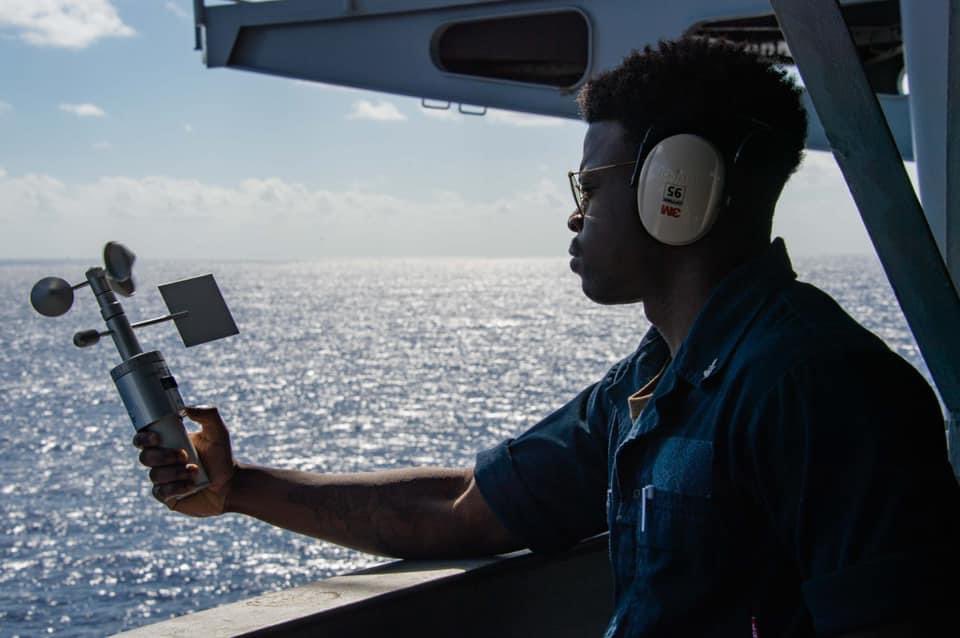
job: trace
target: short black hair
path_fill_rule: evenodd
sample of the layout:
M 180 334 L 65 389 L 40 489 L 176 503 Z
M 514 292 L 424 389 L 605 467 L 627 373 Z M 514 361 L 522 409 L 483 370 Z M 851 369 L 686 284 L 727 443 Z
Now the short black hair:
M 786 181 L 799 165 L 805 143 L 807 120 L 800 98 L 801 91 L 789 75 L 771 61 L 728 41 L 696 37 L 684 37 L 632 52 L 619 66 L 598 75 L 585 83 L 577 98 L 583 120 L 589 122 L 615 120 L 624 126 L 631 142 L 638 146 L 651 126 L 663 136 L 679 133 L 698 134 L 715 144 L 730 163 L 746 136 L 758 130 L 766 134 L 750 137 L 747 165 L 737 167 L 750 172 L 752 185 L 750 203 L 771 210 Z M 738 187 L 735 198 L 745 195 Z

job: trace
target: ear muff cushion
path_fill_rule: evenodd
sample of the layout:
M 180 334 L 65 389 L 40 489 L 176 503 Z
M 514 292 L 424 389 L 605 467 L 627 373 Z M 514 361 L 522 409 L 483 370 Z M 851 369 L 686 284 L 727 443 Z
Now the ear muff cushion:
M 637 203 L 641 220 L 645 228 L 655 239 L 666 244 L 678 246 L 693 243 L 705 235 L 715 222 L 724 195 L 725 167 L 723 157 L 713 144 L 698 135 L 681 134 L 666 138 L 657 144 L 644 159 L 637 184 Z

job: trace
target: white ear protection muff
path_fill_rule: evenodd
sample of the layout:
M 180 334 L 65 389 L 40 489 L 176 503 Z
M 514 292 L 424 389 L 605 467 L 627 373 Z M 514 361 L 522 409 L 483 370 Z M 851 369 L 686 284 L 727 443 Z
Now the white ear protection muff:
M 701 137 L 689 134 L 678 134 L 663 139 L 647 153 L 639 172 L 634 178 L 637 188 L 637 201 L 640 218 L 645 229 L 658 241 L 674 246 L 691 244 L 705 235 L 713 225 L 722 206 L 726 176 L 723 156 L 713 144 Z M 642 158 L 647 142 L 645 138 L 638 159 Z

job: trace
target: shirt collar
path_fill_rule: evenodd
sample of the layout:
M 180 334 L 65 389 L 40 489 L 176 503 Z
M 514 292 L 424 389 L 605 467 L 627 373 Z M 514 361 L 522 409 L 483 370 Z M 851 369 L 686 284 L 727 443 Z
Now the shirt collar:
M 714 288 L 677 353 L 674 368 L 678 375 L 694 386 L 699 386 L 719 373 L 753 319 L 770 295 L 796 279 L 782 239 L 777 237 L 761 255 L 737 267 Z
M 638 390 L 626 398 L 631 421 L 635 421 L 639 416 L 643 409 L 653 396 L 655 390 L 662 376 L 666 366 L 664 366 L 658 373 Z

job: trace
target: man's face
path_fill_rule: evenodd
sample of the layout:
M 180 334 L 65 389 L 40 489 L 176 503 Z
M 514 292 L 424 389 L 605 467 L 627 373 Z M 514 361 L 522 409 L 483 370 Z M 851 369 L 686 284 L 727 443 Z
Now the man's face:
M 594 171 L 590 169 L 634 160 L 636 151 L 627 141 L 624 127 L 616 121 L 601 121 L 590 124 L 584 139 L 583 155 L 580 179 L 584 195 L 582 220 L 575 212 L 568 225 L 577 234 L 570 245 L 571 269 L 581 277 L 582 289 L 588 298 L 601 304 L 616 304 L 642 301 L 650 292 L 651 276 L 656 274 L 655 270 L 662 247 L 643 229 L 637 210 L 635 190 L 629 185 L 633 164 Z

